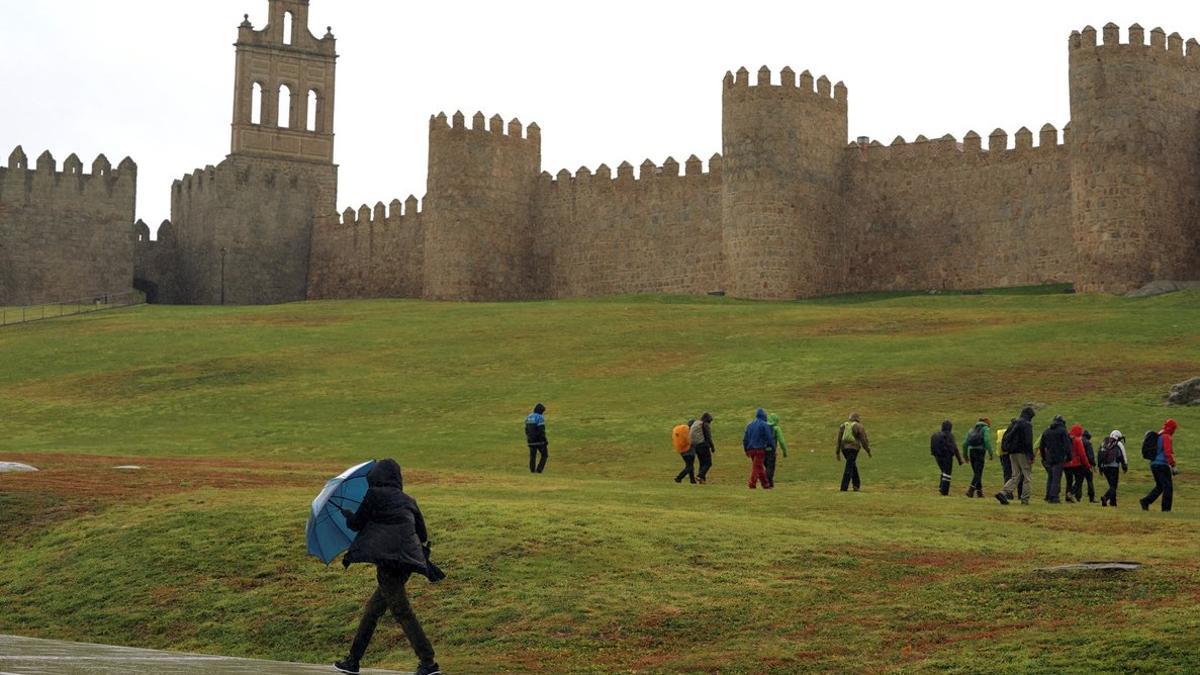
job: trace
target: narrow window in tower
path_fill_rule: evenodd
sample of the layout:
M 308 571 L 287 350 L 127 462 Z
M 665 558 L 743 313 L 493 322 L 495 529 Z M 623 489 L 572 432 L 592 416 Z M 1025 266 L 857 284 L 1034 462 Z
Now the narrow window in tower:
M 250 123 L 257 125 L 262 124 L 263 87 L 260 83 L 256 82 L 252 84 L 251 100 Z
M 283 31 L 283 45 L 293 45 L 294 29 L 294 18 L 293 13 L 289 11 L 284 14 Z
M 281 128 L 291 128 L 292 124 L 292 93 L 290 87 L 285 84 L 280 86 L 278 102 L 278 126 Z
M 306 127 L 307 131 L 314 132 L 321 131 L 318 127 L 319 121 L 319 99 L 317 91 L 314 89 L 308 92 L 307 111 L 307 122 Z

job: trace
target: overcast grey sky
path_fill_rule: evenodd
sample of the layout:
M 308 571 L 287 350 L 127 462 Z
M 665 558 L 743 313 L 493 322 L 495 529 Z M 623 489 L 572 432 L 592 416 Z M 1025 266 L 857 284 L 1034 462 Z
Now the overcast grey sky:
M 661 160 L 720 152 L 720 83 L 725 70 L 792 67 L 846 82 L 850 93 L 851 134 L 883 139 L 963 133 L 1065 124 L 1068 119 L 1067 38 L 1071 30 L 1113 21 L 1200 37 L 1200 5 L 1188 2 L 1095 0 L 982 2 L 803 2 L 660 0 L 453 2 L 401 2 L 394 0 L 312 0 L 311 27 L 318 36 L 330 24 L 339 40 L 336 161 L 341 165 L 339 207 L 425 194 L 427 117 L 439 111 L 481 111 L 542 126 L 544 170 Z M 196 168 L 219 162 L 229 150 L 235 29 L 247 11 L 256 27 L 264 25 L 268 0 L 0 0 L 0 93 L 0 147 L 4 156 L 19 143 L 32 159 L 48 148 L 60 162 L 73 151 L 88 163 L 102 151 L 115 163 L 128 154 L 140 164 L 138 215 L 154 226 L 169 215 L 170 181 Z

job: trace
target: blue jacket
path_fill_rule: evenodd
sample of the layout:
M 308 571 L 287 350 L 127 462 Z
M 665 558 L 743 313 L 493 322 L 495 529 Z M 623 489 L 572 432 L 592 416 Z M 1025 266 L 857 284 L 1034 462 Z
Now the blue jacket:
M 774 433 L 768 422 L 767 414 L 764 409 L 759 408 L 756 414 L 756 419 L 750 422 L 746 429 L 743 441 L 744 450 L 758 449 L 775 450 L 775 438 Z

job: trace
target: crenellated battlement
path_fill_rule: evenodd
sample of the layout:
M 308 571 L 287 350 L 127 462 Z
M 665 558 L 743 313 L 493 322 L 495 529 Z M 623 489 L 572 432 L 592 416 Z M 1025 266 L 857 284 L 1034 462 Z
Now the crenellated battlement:
M 340 219 L 334 220 L 331 224 L 343 227 L 370 226 L 398 227 L 414 223 L 424 213 L 421 201 L 412 194 L 403 202 L 396 198 L 386 205 L 380 201 L 373 207 L 364 204 L 356 210 L 348 206 L 341 215 Z
M 431 135 L 446 133 L 463 133 L 477 136 L 534 143 L 540 146 L 541 138 L 541 130 L 535 121 L 525 128 L 517 117 L 507 122 L 498 114 L 488 118 L 481 112 L 477 112 L 473 115 L 469 128 L 465 116 L 460 110 L 449 117 L 443 112 L 430 117 L 430 129 Z
M 1071 33 L 1069 40 L 1069 47 L 1072 52 L 1083 50 L 1098 50 L 1109 51 L 1119 49 L 1126 51 L 1139 50 L 1149 57 L 1158 57 L 1164 54 L 1200 66 L 1200 42 L 1193 38 L 1185 40 L 1178 32 L 1167 34 L 1163 28 L 1157 27 L 1149 31 L 1149 42 L 1147 43 L 1145 28 L 1136 23 L 1126 30 L 1113 23 L 1109 23 L 1099 30 L 1091 26 Z
M 602 187 L 626 189 L 660 183 L 691 180 L 720 181 L 722 157 L 719 153 L 709 158 L 707 172 L 703 161 L 693 153 L 682 165 L 670 156 L 659 165 L 648 159 L 636 168 L 629 162 L 621 162 L 615 174 L 607 164 L 601 164 L 594 172 L 587 167 L 581 167 L 573 174 L 567 169 L 560 170 L 555 176 L 546 171 L 541 174 L 540 186 L 554 190 L 575 189 L 588 189 Z
M 761 96 L 767 90 L 780 95 L 808 96 L 818 100 L 838 103 L 843 107 L 847 104 L 848 90 L 845 84 L 840 81 L 834 85 L 825 74 L 814 80 L 811 71 L 805 70 L 798 77 L 792 68 L 786 66 L 780 71 L 778 79 L 774 79 L 771 69 L 764 65 L 757 72 L 754 82 L 752 84 L 750 73 L 744 66 L 735 72 L 727 71 L 723 82 L 727 95 L 735 95 L 741 91 Z
M 1047 123 L 1041 127 L 1036 136 L 1028 127 L 1021 127 L 1014 136 L 1011 148 L 1009 132 L 998 128 L 989 134 L 985 145 L 983 137 L 975 131 L 968 131 L 960 142 L 952 133 L 933 139 L 920 135 L 911 143 L 901 136 L 896 137 L 888 146 L 864 137 L 850 143 L 847 147 L 851 161 L 861 162 L 892 162 L 937 160 L 978 162 L 1021 161 L 1031 156 L 1048 152 L 1065 152 L 1067 148 L 1066 130 L 1061 136 L 1055 125 Z
M 32 168 L 22 147 L 18 145 L 10 154 L 6 167 L 0 167 L 0 181 L 5 187 L 0 193 L 0 200 L 12 201 L 16 193 L 23 192 L 28 200 L 34 194 L 40 199 L 53 199 L 60 196 L 76 198 L 82 196 L 110 197 L 117 193 L 123 200 L 125 191 L 131 192 L 136 189 L 137 165 L 131 158 L 125 157 L 115 169 L 104 154 L 99 154 L 91 164 L 91 172 L 85 171 L 83 161 L 74 152 L 63 161 L 62 171 L 58 170 L 57 161 L 48 150 L 39 155 Z
M 258 166 L 250 164 L 235 168 L 224 164 L 218 166 L 208 165 L 202 169 L 197 169 L 172 183 L 172 197 L 199 197 L 214 193 L 220 196 L 227 187 L 263 187 L 273 191 L 308 190 L 302 175 L 282 170 L 272 166 Z

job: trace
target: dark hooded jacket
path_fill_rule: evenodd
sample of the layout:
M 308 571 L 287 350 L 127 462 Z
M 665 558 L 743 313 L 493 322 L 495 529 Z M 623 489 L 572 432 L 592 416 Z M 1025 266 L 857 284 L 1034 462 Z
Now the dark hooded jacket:
M 1061 417 L 1056 417 L 1048 429 L 1043 432 L 1039 446 L 1042 451 L 1043 460 L 1050 464 L 1064 464 L 1070 460 L 1073 454 L 1073 448 L 1074 444 L 1067 430 L 1065 422 Z
M 348 566 L 353 563 L 365 563 L 403 570 L 424 575 L 428 573 L 423 545 L 428 539 L 425 522 L 416 501 L 404 492 L 400 467 L 394 460 L 386 459 L 377 463 L 368 474 L 367 479 L 369 487 L 362 504 L 354 514 L 347 519 L 348 527 L 359 534 L 343 558 L 343 565 Z
M 764 409 L 760 408 L 756 413 L 756 419 L 749 423 L 745 432 L 743 442 L 744 450 L 766 450 L 775 451 L 775 440 L 774 433 L 768 421 L 768 416 Z
M 941 431 L 933 434 L 931 438 L 931 453 L 934 457 L 941 458 L 960 457 L 956 441 L 952 431 L 953 426 L 951 421 L 943 421 Z
M 543 446 L 548 445 L 546 433 L 546 423 L 543 414 L 546 410 L 545 406 L 539 403 L 525 421 L 525 433 L 527 440 L 527 444 L 533 446 Z
M 1011 424 L 1004 436 L 1006 442 L 1012 434 L 1012 451 L 1005 454 L 1026 454 L 1031 461 L 1034 456 L 1033 433 L 1032 421 L 1035 416 L 1035 412 L 1032 408 L 1028 407 L 1022 410 L 1020 417 Z

